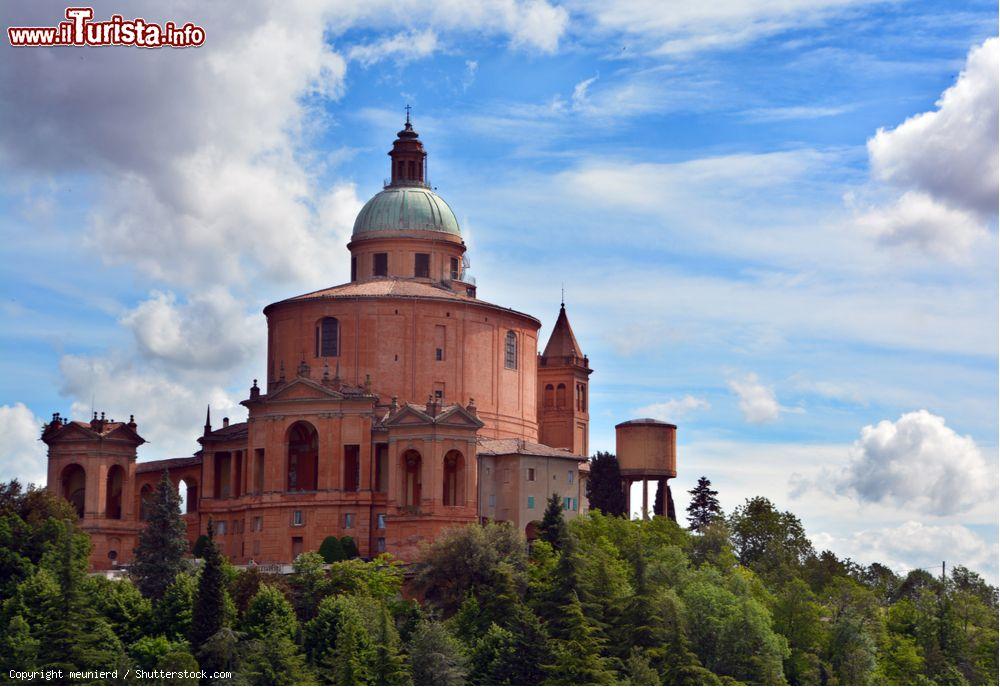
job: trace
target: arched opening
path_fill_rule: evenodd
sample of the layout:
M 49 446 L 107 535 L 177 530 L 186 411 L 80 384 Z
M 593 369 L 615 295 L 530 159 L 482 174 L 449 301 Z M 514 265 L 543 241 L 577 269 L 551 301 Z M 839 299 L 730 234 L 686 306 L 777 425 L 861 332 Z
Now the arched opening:
M 79 464 L 71 464 L 63 470 L 61 482 L 63 497 L 73 505 L 79 518 L 84 518 L 84 513 L 86 490 L 86 475 L 84 469 Z
M 300 421 L 292 425 L 288 432 L 287 491 L 316 491 L 318 487 L 318 434 L 315 428 L 309 423 Z
M 416 508 L 419 507 L 421 498 L 421 475 L 422 459 L 420 453 L 415 450 L 411 449 L 406 451 L 403 455 L 404 481 L 404 506 Z
M 198 489 L 196 483 L 190 477 L 186 477 L 179 482 L 178 487 L 178 492 L 181 503 L 181 513 L 193 513 L 198 511 Z
M 545 386 L 544 407 L 551 408 L 555 406 L 555 389 L 552 384 L 548 384 Z
M 448 506 L 457 506 L 464 502 L 463 476 L 464 472 L 464 456 L 460 451 L 452 450 L 444 456 L 443 487 L 443 505 Z
M 566 387 L 564 383 L 559 383 L 556 389 L 556 408 L 566 408 Z
M 339 321 L 333 317 L 324 317 L 316 324 L 316 357 L 337 357 L 339 354 Z
M 113 519 L 122 519 L 122 503 L 124 480 L 124 471 L 121 466 L 115 465 L 110 468 L 107 477 L 105 507 L 105 517 Z
M 148 483 L 141 488 L 139 502 L 139 506 L 140 520 L 145 521 L 149 519 L 150 513 L 150 507 L 152 502 L 154 489 Z

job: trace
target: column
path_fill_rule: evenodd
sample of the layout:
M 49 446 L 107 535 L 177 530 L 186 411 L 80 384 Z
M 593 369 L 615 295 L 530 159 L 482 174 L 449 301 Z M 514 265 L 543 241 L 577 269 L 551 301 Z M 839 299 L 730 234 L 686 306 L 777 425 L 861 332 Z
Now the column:
M 642 518 L 645 520 L 649 519 L 648 502 L 648 482 L 646 478 L 642 478 Z

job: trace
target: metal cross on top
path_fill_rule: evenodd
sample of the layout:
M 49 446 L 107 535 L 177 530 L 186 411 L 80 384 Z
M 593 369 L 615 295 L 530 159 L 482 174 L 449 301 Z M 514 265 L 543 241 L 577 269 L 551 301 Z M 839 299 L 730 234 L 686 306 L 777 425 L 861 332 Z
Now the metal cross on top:
M 410 115 L 411 107 L 408 103 L 404 108 L 406 112 L 406 123 L 409 124 L 410 122 Z

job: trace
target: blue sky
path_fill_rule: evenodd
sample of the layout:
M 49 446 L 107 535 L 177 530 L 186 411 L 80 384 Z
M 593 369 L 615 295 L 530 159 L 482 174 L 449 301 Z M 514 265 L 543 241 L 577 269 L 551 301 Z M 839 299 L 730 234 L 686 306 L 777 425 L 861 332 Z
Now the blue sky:
M 209 34 L 203 49 L 0 49 L 0 217 L 4 327 L 0 332 L 0 422 L 10 440 L 0 463 L 0 478 L 41 479 L 45 462 L 37 426 L 55 410 L 82 418 L 94 406 L 119 418 L 134 412 L 146 437 L 141 460 L 193 452 L 206 403 L 238 420 L 250 379 L 262 376 L 265 303 L 346 280 L 346 241 L 356 212 L 387 176 L 386 153 L 408 103 L 430 154 L 430 179 L 459 215 L 482 298 L 538 315 L 549 333 L 564 283 L 571 322 L 593 364 L 591 446 L 612 450 L 614 423 L 648 414 L 680 424 L 678 501 L 701 473 L 714 480 L 728 509 L 758 492 L 801 515 L 816 544 L 863 561 L 884 560 L 901 569 L 949 558 L 997 575 L 997 54 L 995 3 L 819 0 L 702 3 L 481 0 L 430 3 L 402 2 L 254 4 L 144 3 L 95 5 L 98 19 L 115 12 L 201 23 Z M 64 6 L 26 1 L 3 5 L 4 25 L 55 24 Z

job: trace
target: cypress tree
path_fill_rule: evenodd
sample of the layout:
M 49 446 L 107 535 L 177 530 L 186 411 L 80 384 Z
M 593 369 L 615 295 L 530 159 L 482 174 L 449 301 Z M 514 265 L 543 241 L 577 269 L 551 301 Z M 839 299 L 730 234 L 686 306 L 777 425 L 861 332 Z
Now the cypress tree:
M 723 514 L 717 498 L 718 492 L 712 489 L 710 480 L 703 476 L 698 479 L 697 486 L 688 492 L 692 497 L 691 504 L 687 507 L 688 519 L 690 524 L 689 529 L 700 532 L 705 527 Z
M 195 597 L 189 634 L 191 645 L 197 652 L 218 632 L 223 628 L 225 612 L 225 585 L 222 556 L 214 540 L 214 524 L 209 520 L 207 532 L 208 542 L 205 548 L 202 568 Z M 206 666 L 203 661 L 203 667 L 207 670 L 215 670 L 215 666 Z
M 400 652 L 400 642 L 398 633 L 393 623 L 388 609 L 383 604 L 378 611 L 378 622 L 374 639 L 375 646 L 372 673 L 373 683 L 380 685 L 404 685 L 409 683 L 409 672 Z
M 408 646 L 408 651 L 414 685 L 461 685 L 467 683 L 467 659 L 459 641 L 447 631 L 442 623 L 432 620 L 423 620 L 418 623 Z
M 601 655 L 601 643 L 594 628 L 585 619 L 580 602 L 574 590 L 571 594 L 569 603 L 560 609 L 561 618 L 560 627 L 563 638 L 552 640 L 552 660 L 544 667 L 548 677 L 545 683 L 574 685 L 595 684 L 611 684 L 616 681 L 614 674 L 608 669 L 606 661 Z
M 598 510 L 609 516 L 621 517 L 626 515 L 626 500 L 622 485 L 619 463 L 615 455 L 607 452 L 597 452 L 590 462 L 590 475 L 587 482 L 586 494 L 591 510 Z
M 562 499 L 557 493 L 553 493 L 548 499 L 546 509 L 538 529 L 539 538 L 549 543 L 555 549 L 560 549 L 568 536 L 568 530 L 563 515 Z
M 331 535 L 326 537 L 321 544 L 318 552 L 322 556 L 325 563 L 332 563 L 347 559 L 344 550 L 343 545 L 340 538 Z
M 138 545 L 134 552 L 134 561 L 130 568 L 130 575 L 143 595 L 154 600 L 159 599 L 184 568 L 184 556 L 188 550 L 186 527 L 180 512 L 180 499 L 169 478 L 169 473 L 165 470 L 154 491 L 153 497 L 148 506 L 149 517 L 144 529 L 140 532 Z

